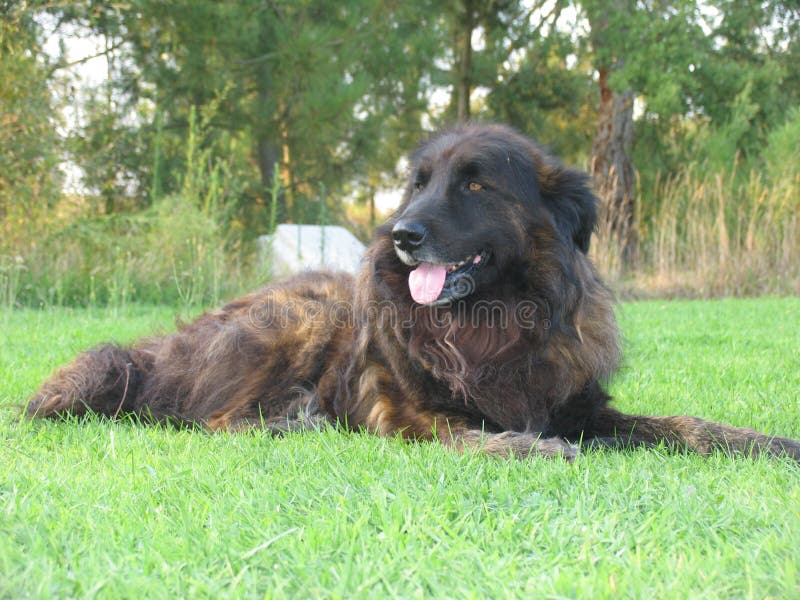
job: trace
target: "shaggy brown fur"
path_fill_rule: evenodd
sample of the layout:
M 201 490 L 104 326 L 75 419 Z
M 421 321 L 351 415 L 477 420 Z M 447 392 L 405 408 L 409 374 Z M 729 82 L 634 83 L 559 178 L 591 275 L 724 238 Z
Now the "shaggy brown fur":
M 435 439 L 458 448 L 476 448 L 502 456 L 536 453 L 573 457 L 577 442 L 619 446 L 666 443 L 705 454 L 717 448 L 732 453 L 786 455 L 800 461 L 800 443 L 689 417 L 628 416 L 612 409 L 602 385 L 618 366 L 620 351 L 612 298 L 586 257 L 596 218 L 596 202 L 585 175 L 563 167 L 518 133 L 500 126 L 469 126 L 439 134 L 413 154 L 411 176 L 401 208 L 376 233 L 358 280 L 342 274 L 311 272 L 268 287 L 203 316 L 169 336 L 144 340 L 128 348 L 107 345 L 85 352 L 47 381 L 28 403 L 27 414 L 33 418 L 93 412 L 116 417 L 127 412 L 151 420 L 201 424 L 211 430 L 265 427 L 278 432 L 326 422 L 415 439 Z M 449 272 L 438 298 L 428 303 L 415 303 L 409 288 L 410 272 L 424 266 Z

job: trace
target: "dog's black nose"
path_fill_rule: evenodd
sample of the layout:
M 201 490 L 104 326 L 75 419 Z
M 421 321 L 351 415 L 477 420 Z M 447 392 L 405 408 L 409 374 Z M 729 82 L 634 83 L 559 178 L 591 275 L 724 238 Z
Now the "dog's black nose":
M 392 236 L 395 245 L 401 250 L 408 252 L 418 249 L 422 244 L 428 233 L 426 228 L 422 224 L 412 221 L 400 221 L 393 227 Z

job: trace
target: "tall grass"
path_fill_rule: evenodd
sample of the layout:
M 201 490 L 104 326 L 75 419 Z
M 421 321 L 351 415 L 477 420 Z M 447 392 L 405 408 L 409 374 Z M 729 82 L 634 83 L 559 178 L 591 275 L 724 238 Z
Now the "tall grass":
M 165 198 L 145 214 L 83 219 L 70 223 L 45 237 L 25 256 L 10 264 L 3 282 L 3 300 L 7 303 L 58 305 L 105 304 L 122 307 L 130 301 L 192 305 L 217 301 L 244 276 L 245 267 L 235 245 L 231 243 L 214 215 L 207 214 L 180 195 Z
M 601 271 L 626 295 L 705 297 L 800 293 L 800 173 L 785 172 L 775 179 L 755 170 L 745 177 L 738 177 L 734 169 L 727 173 L 705 172 L 700 165 L 690 165 L 677 175 L 657 179 L 652 189 L 638 195 L 636 203 L 638 238 L 638 261 L 633 270 L 624 268 L 612 236 L 606 231 L 599 231 L 592 255 Z
M 193 173 L 180 193 L 159 199 L 149 210 L 141 214 L 70 218 L 63 224 L 52 214 L 49 227 L 31 235 L 32 244 L 24 249 L 0 251 L 0 305 L 80 305 L 99 304 L 123 307 L 131 301 L 184 305 L 214 304 L 254 286 L 268 277 L 243 242 L 229 233 L 224 202 L 227 186 L 225 168 L 196 158 Z M 673 176 L 660 178 L 650 190 L 641 191 L 636 198 L 638 263 L 633 270 L 624 268 L 615 241 L 608 231 L 599 230 L 591 253 L 600 270 L 625 297 L 702 297 L 800 294 L 800 173 L 789 173 L 775 179 L 756 171 L 738 178 L 735 173 L 705 172 L 696 164 Z M 274 188 L 266 229 L 274 229 L 276 200 L 279 190 Z

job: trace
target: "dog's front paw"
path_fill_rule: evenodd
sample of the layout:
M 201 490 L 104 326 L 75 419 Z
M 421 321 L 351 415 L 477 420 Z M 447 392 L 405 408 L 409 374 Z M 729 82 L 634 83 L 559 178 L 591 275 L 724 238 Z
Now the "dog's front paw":
M 550 438 L 539 438 L 531 452 L 536 453 L 551 457 L 560 457 L 570 462 L 573 461 L 580 451 L 578 446 L 571 444 L 561 438 L 555 437 Z
M 543 438 L 537 434 L 513 432 L 505 432 L 492 436 L 486 443 L 485 450 L 492 453 L 508 457 L 509 456 L 523 457 L 539 455 L 556 458 L 562 458 L 571 462 L 579 454 L 579 448 L 558 437 Z

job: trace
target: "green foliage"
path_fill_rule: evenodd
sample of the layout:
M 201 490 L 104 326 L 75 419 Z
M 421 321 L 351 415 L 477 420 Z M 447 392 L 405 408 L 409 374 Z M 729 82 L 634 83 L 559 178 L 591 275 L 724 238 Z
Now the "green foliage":
M 739 161 L 741 149 L 745 138 L 752 129 L 754 119 L 759 112 L 760 108 L 752 99 L 752 86 L 749 82 L 740 93 L 736 95 L 731 104 L 729 116 L 725 122 L 714 127 L 707 124 L 702 132 L 698 137 L 695 155 L 699 160 L 708 164 L 714 172 L 721 172 L 734 165 Z
M 35 228 L 34 224 L 41 211 L 52 205 L 59 196 L 60 175 L 56 168 L 61 145 L 56 130 L 58 119 L 48 82 L 49 72 L 41 60 L 41 49 L 38 42 L 36 23 L 19 7 L 3 5 L 0 9 L 0 258 L 23 250 Z
M 108 339 L 126 342 L 140 335 L 173 329 L 174 310 L 131 306 L 125 311 L 72 309 L 0 311 L 0 462 L 1 596 L 218 597 L 437 597 L 670 598 L 795 597 L 800 580 L 800 490 L 797 465 L 782 461 L 732 459 L 718 454 L 707 459 L 658 449 L 587 453 L 572 464 L 542 459 L 503 461 L 471 453 L 460 454 L 437 445 L 329 430 L 272 438 L 260 432 L 228 435 L 140 426 L 126 421 L 12 422 L 17 412 L 7 405 L 21 402 L 50 371 L 83 348 Z M 619 310 L 627 347 L 626 368 L 611 389 L 621 409 L 646 414 L 691 414 L 800 438 L 797 400 L 800 378 L 795 356 L 800 329 L 800 299 L 771 299 L 623 304 Z
M 596 108 L 592 102 L 595 85 L 584 62 L 578 66 L 570 66 L 570 61 L 579 61 L 574 44 L 569 34 L 551 26 L 547 35 L 532 39 L 524 38 L 529 28 L 517 33 L 519 43 L 510 45 L 517 53 L 511 61 L 508 47 L 499 57 L 496 52 L 489 56 L 497 63 L 496 82 L 489 84 L 490 90 L 487 100 L 488 118 L 510 124 L 523 131 L 530 132 L 557 155 L 573 163 L 588 164 L 588 149 L 591 143 L 592 129 L 596 116 Z M 504 43 L 498 42 L 499 47 L 504 48 Z
M 82 183 L 87 193 L 100 198 L 103 212 L 108 215 L 118 212 L 145 207 L 149 200 L 145 185 L 150 183 L 150 164 L 149 158 L 153 144 L 151 132 L 124 122 L 118 104 L 105 97 L 111 92 L 107 83 L 103 89 L 91 90 L 84 97 L 86 123 L 72 134 L 68 141 L 70 152 L 83 171 Z
M 772 181 L 779 181 L 793 178 L 797 184 L 800 176 L 800 106 L 796 106 L 787 111 L 786 122 L 775 128 L 768 134 L 766 146 L 762 154 L 766 170 Z
M 178 191 L 186 165 L 180 141 L 185 135 L 191 109 L 200 110 L 223 93 L 224 99 L 215 113 L 206 142 L 215 157 L 226 157 L 234 176 L 241 181 L 240 222 L 247 229 L 254 216 L 263 210 L 275 163 L 281 164 L 285 193 L 279 208 L 280 220 L 299 220 L 305 217 L 306 205 L 315 203 L 318 183 L 337 193 L 366 168 L 363 156 L 375 156 L 379 145 L 391 155 L 383 164 L 398 160 L 402 147 L 382 146 L 384 136 L 392 136 L 392 122 L 408 109 L 400 102 L 416 96 L 420 58 L 407 57 L 402 45 L 426 46 L 423 35 L 409 25 L 417 16 L 401 9 L 393 10 L 378 2 L 363 0 L 344 5 L 327 2 L 256 2 L 221 3 L 208 0 L 170 3 L 143 0 L 113 5 L 87 0 L 57 11 L 73 22 L 122 43 L 112 95 L 125 104 L 124 109 L 144 115 L 154 103 L 159 121 L 142 128 L 143 139 L 149 139 L 147 129 L 160 130 L 161 152 L 158 181 L 165 193 Z M 101 123 L 92 129 L 103 139 L 119 139 L 115 128 Z M 147 186 L 152 178 L 144 167 L 138 178 Z M 83 163 L 97 147 L 78 150 Z

